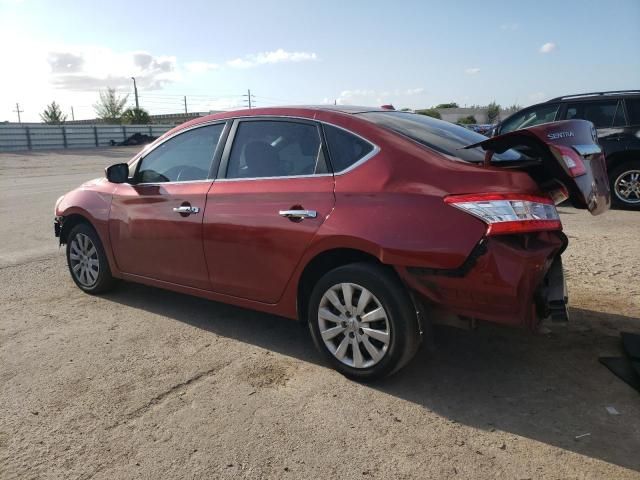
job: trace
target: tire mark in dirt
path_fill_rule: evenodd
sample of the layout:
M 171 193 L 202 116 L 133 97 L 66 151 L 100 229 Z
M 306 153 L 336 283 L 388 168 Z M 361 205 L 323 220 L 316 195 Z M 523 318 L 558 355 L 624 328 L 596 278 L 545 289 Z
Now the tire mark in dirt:
M 173 385 L 168 389 L 156 395 L 140 407 L 124 415 L 123 419 L 113 424 L 106 426 L 105 430 L 112 430 L 134 419 L 141 417 L 152 408 L 162 403 L 175 392 L 184 388 L 186 388 L 198 383 L 208 377 L 230 365 L 232 362 L 230 361 L 202 372 L 197 373 L 183 382 Z

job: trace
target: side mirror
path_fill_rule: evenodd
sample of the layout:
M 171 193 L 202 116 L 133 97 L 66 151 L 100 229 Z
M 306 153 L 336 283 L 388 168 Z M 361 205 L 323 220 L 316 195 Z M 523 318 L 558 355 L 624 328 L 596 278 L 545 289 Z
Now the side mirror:
M 125 163 L 120 163 L 109 166 L 105 169 L 106 177 L 109 182 L 119 184 L 128 182 L 129 169 L 129 165 Z

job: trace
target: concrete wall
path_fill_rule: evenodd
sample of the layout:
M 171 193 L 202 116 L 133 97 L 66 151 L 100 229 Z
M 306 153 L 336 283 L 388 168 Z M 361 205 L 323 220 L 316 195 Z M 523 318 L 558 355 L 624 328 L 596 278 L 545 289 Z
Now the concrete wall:
M 59 125 L 6 123 L 0 125 L 0 151 L 13 151 L 44 149 L 87 148 L 109 146 L 112 142 L 121 142 L 135 133 L 139 133 L 157 137 L 171 129 L 174 125 L 109 125 L 105 124 L 91 125 Z

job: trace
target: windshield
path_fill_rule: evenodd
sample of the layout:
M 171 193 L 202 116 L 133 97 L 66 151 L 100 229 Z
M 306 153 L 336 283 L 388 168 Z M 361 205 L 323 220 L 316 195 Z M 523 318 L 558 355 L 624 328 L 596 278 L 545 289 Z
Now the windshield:
M 442 154 L 469 162 L 478 163 L 484 160 L 485 152 L 480 148 L 464 149 L 465 146 L 480 142 L 488 138 L 485 136 L 460 126 L 424 115 L 405 112 L 376 112 L 363 113 L 359 115 L 374 123 L 392 130 L 409 138 Z M 522 155 L 514 150 L 508 150 L 501 154 L 496 154 L 492 157 L 492 161 L 511 161 L 522 160 Z

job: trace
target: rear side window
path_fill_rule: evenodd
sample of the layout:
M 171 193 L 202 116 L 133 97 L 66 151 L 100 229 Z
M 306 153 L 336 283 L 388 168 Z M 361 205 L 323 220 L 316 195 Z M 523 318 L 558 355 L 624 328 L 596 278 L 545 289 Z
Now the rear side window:
M 326 171 L 318 127 L 314 124 L 284 121 L 261 121 L 243 121 L 239 123 L 228 162 L 226 178 L 252 178 L 283 177 L 318 174 Z
M 215 150 L 225 124 L 218 124 L 193 129 L 169 139 L 147 154 L 141 161 L 136 178 L 139 183 L 156 183 L 203 180 L 208 179 Z
M 624 125 L 624 118 L 621 106 L 617 100 L 611 100 L 607 101 L 585 102 L 568 103 L 567 108 L 566 119 L 582 119 L 590 121 L 594 124 L 596 128 L 609 128 L 613 126 L 619 126 Z
M 519 112 L 504 121 L 500 128 L 499 134 L 502 134 L 540 124 L 554 121 L 560 104 L 552 104 L 550 105 L 542 105 Z
M 340 172 L 350 167 L 373 151 L 374 147 L 368 142 L 342 129 L 329 125 L 323 125 L 324 131 L 329 150 L 331 164 L 333 168 L 334 172 Z
M 626 101 L 627 113 L 629 117 L 629 125 L 640 125 L 640 98 L 629 99 L 629 97 Z

